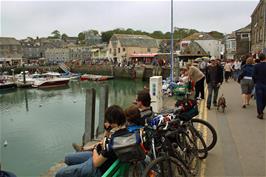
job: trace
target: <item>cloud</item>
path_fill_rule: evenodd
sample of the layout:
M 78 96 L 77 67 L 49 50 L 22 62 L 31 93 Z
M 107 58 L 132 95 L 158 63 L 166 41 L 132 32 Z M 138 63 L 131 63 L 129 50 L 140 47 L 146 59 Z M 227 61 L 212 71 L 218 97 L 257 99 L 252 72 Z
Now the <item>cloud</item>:
M 33 37 L 40 36 L 47 36 L 56 29 L 71 36 L 76 36 L 79 32 L 90 29 L 96 29 L 100 31 L 105 31 L 120 27 L 127 28 L 132 28 L 138 30 L 143 30 L 151 32 L 157 30 L 165 31 L 170 31 L 170 1 L 112 1 L 107 1 L 1 1 L 1 36 L 13 36 L 19 39 L 29 36 Z M 174 1 L 174 26 L 189 28 L 193 28 L 202 31 L 208 31 L 215 30 L 228 33 L 245 26 L 250 22 L 250 16 L 258 3 L 258 0 L 246 1 Z

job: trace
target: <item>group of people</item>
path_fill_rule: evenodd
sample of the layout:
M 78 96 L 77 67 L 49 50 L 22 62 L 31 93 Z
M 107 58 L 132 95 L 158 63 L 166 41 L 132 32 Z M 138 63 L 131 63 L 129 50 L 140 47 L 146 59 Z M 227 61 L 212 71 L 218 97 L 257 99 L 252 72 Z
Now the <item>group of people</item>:
M 266 61 L 265 54 L 261 53 L 258 58 L 254 63 L 254 61 L 252 57 L 247 58 L 245 61 L 243 61 L 242 67 L 240 73 L 238 77 L 238 82 L 240 83 L 242 92 L 243 103 L 242 108 L 246 108 L 249 104 L 252 96 L 255 94 L 256 99 L 257 111 L 257 118 L 262 119 L 263 119 L 264 115 L 263 112 L 266 106 Z
M 80 152 L 71 153 L 66 156 L 64 161 L 67 166 L 62 168 L 56 173 L 55 177 L 99 177 L 105 173 L 110 166 L 114 163 L 117 158 L 113 150 L 107 149 L 104 143 L 104 139 L 95 145 L 88 147 L 83 147 Z M 153 116 L 153 112 L 150 105 L 151 103 L 151 98 L 149 93 L 146 89 L 138 92 L 136 100 L 134 101 L 134 105 L 130 106 L 124 110 L 118 105 L 113 105 L 107 108 L 105 112 L 104 121 L 104 126 L 105 130 L 104 134 L 104 138 L 110 137 L 114 138 L 128 132 L 128 128 L 131 126 L 135 126 L 140 127 L 145 125 Z
M 207 109 L 210 109 L 212 104 L 217 107 L 217 102 L 218 92 L 221 85 L 223 81 L 223 69 L 221 65 L 221 60 L 219 59 L 215 59 L 211 58 L 210 63 L 205 63 L 206 68 L 200 67 L 198 67 L 191 64 L 188 64 L 186 68 L 189 78 L 194 82 L 195 88 L 195 99 L 205 99 L 204 88 L 204 83 L 206 79 L 206 81 L 208 90 L 207 105 Z M 201 62 L 199 66 L 202 64 Z
M 238 81 L 241 86 L 242 98 L 243 101 L 242 108 L 246 108 L 249 104 L 252 96 L 256 97 L 257 112 L 258 114 L 256 118 L 263 119 L 263 111 L 266 105 L 266 69 L 265 56 L 264 54 L 260 54 L 258 59 L 255 60 L 251 57 L 247 58 L 247 59 L 240 62 L 240 60 L 231 61 L 229 60 L 225 62 L 223 67 L 220 59 L 211 59 L 209 63 L 205 61 L 200 62 L 197 66 L 191 64 L 187 64 L 187 67 L 181 69 L 181 80 L 186 76 L 194 82 L 195 88 L 195 99 L 205 99 L 204 90 L 204 85 L 205 79 L 207 86 L 208 90 L 207 105 L 207 109 L 211 109 L 211 106 L 217 106 L 217 100 L 220 86 L 222 85 L 223 81 L 228 82 L 228 79 L 231 78 Z

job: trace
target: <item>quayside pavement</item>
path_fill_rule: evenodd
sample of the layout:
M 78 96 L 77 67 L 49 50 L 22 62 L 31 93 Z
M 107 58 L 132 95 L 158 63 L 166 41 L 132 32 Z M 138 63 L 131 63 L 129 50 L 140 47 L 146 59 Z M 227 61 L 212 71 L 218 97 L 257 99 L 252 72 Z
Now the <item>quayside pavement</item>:
M 223 94 L 227 102 L 227 107 L 225 113 L 218 112 L 214 106 L 209 110 L 207 110 L 205 101 L 206 99 L 201 101 L 203 109 L 200 113 L 203 118 L 208 120 L 216 129 L 218 136 L 218 140 L 216 146 L 209 153 L 207 159 L 202 162 L 200 176 L 218 177 L 222 176 L 243 177 L 262 177 L 266 176 L 266 119 L 261 120 L 257 118 L 256 105 L 254 98 L 246 109 L 242 108 L 241 93 L 240 86 L 236 81 L 229 80 L 229 83 L 223 83 L 219 91 L 219 95 Z

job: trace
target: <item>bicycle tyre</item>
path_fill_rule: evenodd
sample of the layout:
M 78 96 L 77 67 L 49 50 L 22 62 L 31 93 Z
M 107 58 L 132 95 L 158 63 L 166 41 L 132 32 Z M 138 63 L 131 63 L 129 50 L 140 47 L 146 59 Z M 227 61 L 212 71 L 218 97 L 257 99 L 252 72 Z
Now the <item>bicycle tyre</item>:
M 208 122 L 202 119 L 195 118 L 191 120 L 192 123 L 195 129 L 198 129 L 194 126 L 197 122 L 198 123 L 202 125 L 208 129 L 209 131 L 210 133 L 211 131 L 212 137 L 211 135 L 212 139 L 210 141 L 206 140 L 208 141 L 205 141 L 206 147 L 207 145 L 206 150 L 209 151 L 212 149 L 213 149 L 217 142 L 217 133 L 214 127 Z
M 172 157 L 168 156 L 163 156 L 158 158 L 157 158 L 150 163 L 145 169 L 143 173 L 142 177 L 149 177 L 151 176 L 150 172 L 154 173 L 153 176 L 158 177 L 174 177 L 172 171 L 171 174 L 173 175 L 169 175 L 169 171 L 167 175 L 161 174 L 161 175 L 157 172 L 161 170 L 156 167 L 157 166 L 164 166 L 164 164 L 162 163 L 170 162 L 174 164 L 177 168 L 180 177 L 189 177 L 189 174 L 187 170 L 182 163 L 178 160 Z M 171 165 L 166 167 L 168 169 L 170 168 L 171 170 Z M 163 172 L 165 170 L 167 170 L 163 168 Z M 177 173 L 175 172 L 174 174 L 176 175 Z

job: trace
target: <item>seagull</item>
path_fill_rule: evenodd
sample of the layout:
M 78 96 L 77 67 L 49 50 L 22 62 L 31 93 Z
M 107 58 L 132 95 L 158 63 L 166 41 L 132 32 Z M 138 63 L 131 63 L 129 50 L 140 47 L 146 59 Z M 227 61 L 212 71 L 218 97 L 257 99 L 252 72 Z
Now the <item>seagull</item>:
M 7 140 L 5 140 L 4 142 L 4 146 L 5 148 L 8 144 Z

